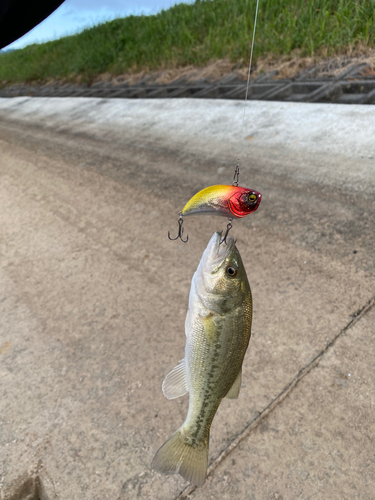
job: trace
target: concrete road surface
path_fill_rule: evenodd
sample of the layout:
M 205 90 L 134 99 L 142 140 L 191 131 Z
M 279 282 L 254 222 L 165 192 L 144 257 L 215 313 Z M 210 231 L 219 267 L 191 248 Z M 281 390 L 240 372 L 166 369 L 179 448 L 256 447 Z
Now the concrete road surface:
M 375 107 L 258 102 L 244 103 L 201 100 L 132 100 L 13 98 L 0 101 L 0 499 L 20 500 L 235 499 L 263 500 L 316 499 L 375 499 L 375 286 L 374 273 L 375 167 Z M 184 224 L 189 244 L 168 241 L 167 232 L 176 233 L 178 212 L 192 195 L 210 184 L 231 183 L 237 157 L 241 160 L 240 184 L 260 191 L 264 196 L 258 212 L 234 224 L 232 231 L 246 267 L 254 298 L 253 334 L 244 364 L 242 389 L 238 400 L 223 400 L 212 425 L 208 479 L 202 488 L 191 487 L 179 476 L 163 476 L 149 469 L 155 451 L 185 419 L 188 397 L 168 402 L 161 392 L 161 381 L 183 356 L 185 319 L 190 281 L 212 232 L 225 227 L 227 220 L 213 217 L 186 218 Z

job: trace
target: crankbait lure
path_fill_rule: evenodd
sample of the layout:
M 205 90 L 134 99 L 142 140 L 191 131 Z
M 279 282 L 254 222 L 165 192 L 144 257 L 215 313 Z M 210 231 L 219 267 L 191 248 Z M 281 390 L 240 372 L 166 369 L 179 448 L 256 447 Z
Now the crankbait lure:
M 182 216 L 201 214 L 208 214 L 222 216 L 232 218 L 242 218 L 251 213 L 255 212 L 258 208 L 261 201 L 262 195 L 257 191 L 234 185 L 215 185 L 206 188 L 194 195 L 185 206 L 181 212 Z
M 234 185 L 216 185 L 208 187 L 200 191 L 190 199 L 179 214 L 179 231 L 176 238 L 171 238 L 169 231 L 168 236 L 170 240 L 177 240 L 179 237 L 185 244 L 188 240 L 188 236 L 185 241 L 183 238 L 183 216 L 195 215 L 199 214 L 208 215 L 214 215 L 228 217 L 228 226 L 223 240 L 224 242 L 232 226 L 231 222 L 233 218 L 242 218 L 258 209 L 262 196 L 258 191 L 238 186 L 236 180 L 239 172 L 237 167 L 235 174 Z

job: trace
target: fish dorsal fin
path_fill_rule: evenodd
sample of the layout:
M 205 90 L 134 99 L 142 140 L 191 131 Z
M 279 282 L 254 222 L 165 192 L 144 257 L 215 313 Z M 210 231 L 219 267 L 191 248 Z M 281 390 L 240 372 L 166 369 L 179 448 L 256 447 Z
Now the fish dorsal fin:
M 240 390 L 242 378 L 242 369 L 241 369 L 235 381 L 232 386 L 228 392 L 226 396 L 226 398 L 231 399 L 235 399 L 238 397 Z
M 167 399 L 174 399 L 185 395 L 188 391 L 186 380 L 186 363 L 184 357 L 178 364 L 166 377 L 162 385 L 162 389 L 163 393 Z

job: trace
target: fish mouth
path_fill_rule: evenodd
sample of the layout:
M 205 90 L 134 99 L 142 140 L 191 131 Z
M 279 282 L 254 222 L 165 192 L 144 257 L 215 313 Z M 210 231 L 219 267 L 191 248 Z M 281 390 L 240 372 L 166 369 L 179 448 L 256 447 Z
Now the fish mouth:
M 203 305 L 209 310 L 215 310 L 214 302 L 207 300 L 218 272 L 225 265 L 230 254 L 236 250 L 234 238 L 228 236 L 225 241 L 222 242 L 222 231 L 213 234 L 205 250 L 195 275 L 196 292 Z
M 206 262 L 212 267 L 213 267 L 215 272 L 220 266 L 223 262 L 232 251 L 235 245 L 234 237 L 227 237 L 225 241 L 222 241 L 222 231 L 219 232 L 215 232 L 211 239 L 207 248 L 207 258 Z

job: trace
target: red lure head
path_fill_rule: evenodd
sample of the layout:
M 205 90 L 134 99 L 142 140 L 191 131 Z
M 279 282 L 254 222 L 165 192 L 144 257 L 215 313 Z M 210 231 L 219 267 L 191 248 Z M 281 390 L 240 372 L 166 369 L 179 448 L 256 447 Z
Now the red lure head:
M 234 217 L 241 218 L 257 210 L 261 201 L 262 195 L 257 191 L 241 187 L 237 187 L 236 192 L 230 197 L 229 202 L 229 207 Z

